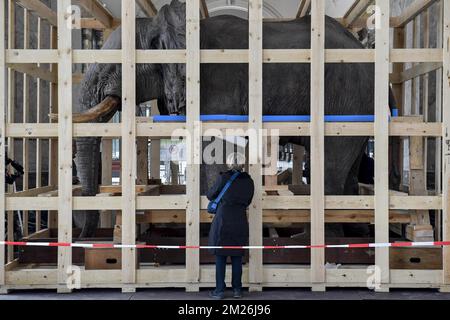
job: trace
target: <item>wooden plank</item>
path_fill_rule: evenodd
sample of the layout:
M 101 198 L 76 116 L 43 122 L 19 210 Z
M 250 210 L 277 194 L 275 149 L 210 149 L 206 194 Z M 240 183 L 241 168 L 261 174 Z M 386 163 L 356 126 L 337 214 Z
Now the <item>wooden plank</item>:
M 424 11 L 430 7 L 432 5 L 438 1 L 439 0 L 416 0 L 398 17 L 396 17 L 395 22 L 393 25 L 395 27 L 403 27 L 413 20 Z
M 379 21 L 380 28 L 376 29 L 376 43 L 375 84 L 375 191 L 375 242 L 380 243 L 389 242 L 389 184 L 387 172 L 389 171 L 389 163 L 388 159 L 389 151 L 389 139 L 388 134 L 389 126 L 388 122 L 389 110 L 385 107 L 388 105 L 389 95 L 388 85 L 389 81 L 389 58 L 390 32 L 389 25 L 390 9 L 389 2 L 382 0 L 377 0 L 376 3 L 380 10 Z M 376 260 L 375 264 L 380 268 L 381 274 L 381 284 L 389 284 L 389 248 L 376 248 L 375 258 Z M 379 291 L 387 291 L 388 287 L 381 287 Z
M 78 0 L 79 5 L 83 7 L 86 10 L 107 29 L 113 27 L 113 21 L 114 19 L 112 15 L 96 0 Z
M 311 0 L 300 0 L 300 3 L 299 8 L 297 13 L 296 18 L 301 18 L 307 15 L 311 8 Z
M 127 214 L 123 224 L 122 233 L 122 243 L 130 245 L 135 244 L 136 236 L 135 214 L 136 210 L 136 194 L 135 190 L 136 178 L 136 117 L 135 113 L 136 103 L 136 88 L 135 84 L 136 68 L 136 53 L 135 28 L 136 4 L 134 0 L 126 0 L 122 2 L 122 74 L 122 103 L 123 107 L 122 120 L 122 147 L 121 154 L 127 156 L 122 156 L 122 175 L 121 182 L 123 187 L 122 194 L 122 212 Z M 122 274 L 123 292 L 134 291 L 131 285 L 136 282 L 136 250 L 131 248 L 124 248 L 122 251 Z
M 112 185 L 112 139 L 102 139 L 102 155 L 101 153 L 102 161 L 102 185 Z M 100 211 L 100 224 L 102 228 L 113 228 L 112 221 L 112 217 L 111 212 L 105 211 Z
M 441 151 L 442 149 L 442 137 L 435 137 L 435 166 L 434 164 L 435 172 L 435 194 L 442 194 L 442 165 L 441 167 L 442 161 Z M 444 79 L 442 70 L 438 70 L 436 73 L 436 83 L 435 102 L 436 100 L 435 118 L 437 122 L 442 122 L 442 113 L 443 107 L 442 103 L 443 99 L 442 95 L 443 89 L 443 79 Z M 443 48 L 443 31 L 444 27 L 443 18 L 443 1 L 438 3 L 437 31 L 437 35 L 436 48 Z M 435 229 L 436 233 L 435 238 L 438 242 L 442 240 L 442 211 L 437 211 L 435 217 L 436 221 L 435 222 L 436 227 Z
M 186 76 L 187 80 L 186 87 L 187 115 L 187 129 L 191 136 L 191 140 L 187 148 L 188 155 L 186 171 L 186 195 L 189 200 L 187 204 L 186 213 L 186 245 L 199 245 L 200 238 L 200 222 L 199 218 L 200 204 L 200 168 L 201 150 L 200 148 L 201 142 L 199 126 L 200 112 L 200 3 L 197 1 L 190 1 L 186 3 L 186 37 L 187 51 Z M 190 250 L 186 252 L 186 291 L 199 291 L 198 283 L 200 282 L 199 250 Z
M 22 141 L 22 164 L 24 169 L 24 173 L 22 181 L 23 185 L 21 190 L 28 190 L 29 186 L 29 162 L 30 157 L 29 152 L 29 141 L 26 137 Z M 29 78 L 27 74 L 23 74 L 23 91 L 22 95 L 23 99 L 23 109 L 22 111 L 23 115 L 22 122 L 27 123 L 28 121 L 30 104 L 29 97 Z M 23 14 L 23 43 L 24 49 L 28 49 L 30 41 L 30 14 L 27 9 L 24 9 Z M 23 223 L 23 235 L 28 237 L 29 217 L 29 211 L 22 211 Z
M 442 62 L 442 50 L 436 49 L 392 49 L 390 52 L 390 60 L 395 63 L 402 62 L 418 63 L 427 62 Z M 57 51 L 49 49 L 33 50 L 14 49 L 6 51 L 6 59 L 7 63 L 55 63 L 58 58 Z M 327 49 L 325 52 L 326 63 L 373 63 L 375 58 L 373 49 Z M 263 59 L 264 63 L 310 63 L 310 50 L 306 49 L 265 49 L 263 52 Z M 186 63 L 186 54 L 185 50 L 137 50 L 137 63 Z M 121 50 L 73 50 L 74 62 L 78 64 L 85 63 L 121 63 Z M 248 63 L 248 50 L 206 50 L 201 50 L 202 63 Z
M 7 108 L 4 97 L 7 97 L 5 76 L 6 72 L 5 47 L 5 41 L 0 41 L 0 97 L 2 97 L 0 100 L 0 174 L 0 185 L 3 189 L 5 185 L 5 149 L 6 138 L 5 140 L 6 130 L 5 131 L 6 124 L 6 114 L 5 112 Z M 4 241 L 6 232 L 5 227 L 6 216 L 5 199 L 5 191 L 0 192 L 0 241 Z M 6 289 L 2 288 L 5 284 L 5 270 L 6 258 L 5 254 L 6 250 L 4 245 L 0 245 L 0 292 L 6 293 Z M 0 5 L 0 38 L 5 40 L 6 36 L 5 24 L 6 18 L 5 5 Z
M 67 21 L 72 18 L 66 10 L 71 4 L 71 0 L 61 0 L 58 4 L 58 49 L 60 53 L 58 67 L 58 77 L 60 81 L 58 87 L 58 103 L 61 107 L 59 111 L 58 126 L 58 165 L 59 169 L 58 180 L 59 195 L 58 200 L 58 242 L 72 242 L 72 48 L 72 30 L 67 27 Z M 72 264 L 72 251 L 71 247 L 58 247 L 58 292 L 62 293 L 71 291 L 67 286 L 68 275 L 67 271 Z
M 254 181 L 255 189 L 253 201 L 249 209 L 249 241 L 250 245 L 262 245 L 263 238 L 262 227 L 262 161 L 262 141 L 258 141 L 258 134 L 262 128 L 263 102 L 263 43 L 262 39 L 263 35 L 263 0 L 249 0 L 249 105 L 249 131 L 255 133 L 250 136 L 249 143 L 249 172 Z M 261 250 L 250 250 L 249 255 L 249 273 L 250 291 L 258 291 L 262 290 L 262 271 L 263 267 L 262 254 Z
M 42 185 L 42 139 L 36 139 L 36 188 L 40 188 Z M 41 90 L 41 78 L 37 77 L 36 82 L 36 122 L 39 123 L 41 122 L 42 93 Z M 42 19 L 38 16 L 37 35 L 37 48 L 38 50 L 42 48 Z M 42 216 L 40 211 L 36 211 L 35 220 L 35 231 L 37 232 L 41 230 Z M 36 66 L 40 69 L 40 64 Z
M 49 142 L 49 185 L 54 186 L 58 185 L 58 139 L 51 139 Z M 59 105 L 59 100 L 58 83 L 50 83 L 50 112 L 58 115 Z M 58 33 L 56 27 L 50 27 L 50 44 L 52 49 L 58 49 Z M 48 228 L 53 228 L 57 226 L 58 214 L 54 211 L 50 211 L 48 218 Z M 54 72 L 58 73 L 58 64 L 52 64 L 50 69 Z M 57 122 L 50 119 L 50 122 Z
M 39 78 L 46 81 L 57 83 L 57 74 L 54 72 L 52 72 L 46 68 L 38 66 L 37 64 L 8 64 L 8 67 L 15 70 L 17 72 L 27 74 L 27 75 L 32 77 Z
M 207 0 L 200 0 L 200 4 L 201 16 L 202 19 L 209 18 L 209 12 L 208 7 L 206 1 Z
M 310 152 L 311 164 L 311 245 L 318 245 L 324 244 L 325 238 L 325 226 L 324 222 L 325 196 L 324 165 L 325 153 L 325 126 L 324 122 L 325 108 L 324 103 L 325 95 L 325 0 L 318 0 L 312 2 L 311 21 L 311 108 L 311 148 Z M 324 249 L 318 249 L 316 250 L 311 250 L 311 281 L 314 285 L 313 290 L 323 291 L 325 281 L 325 253 Z
M 138 5 L 147 16 L 150 17 L 156 16 L 156 15 L 158 11 L 151 0 L 136 0 L 136 1 Z
M 358 19 L 360 17 L 364 14 L 371 4 L 372 5 L 374 2 L 374 0 L 357 0 L 351 7 L 344 16 L 344 27 L 349 28 L 353 27 L 353 25 Z
M 150 152 L 150 179 L 160 179 L 160 168 L 161 144 L 161 140 L 157 139 L 151 139 Z M 157 100 L 156 100 L 152 102 L 151 108 L 151 112 L 152 116 L 158 115 L 159 113 Z
M 450 103 L 450 83 L 449 79 L 450 71 L 450 4 L 447 2 L 443 2 L 444 18 L 444 50 L 443 73 L 444 77 L 443 82 L 443 144 L 443 157 L 442 161 L 443 167 L 443 219 L 443 241 L 450 241 L 450 112 L 448 106 Z M 443 256 L 443 278 L 442 280 L 444 285 L 450 285 L 450 247 L 444 247 Z
M 31 0 L 13 0 L 15 1 L 21 6 L 27 9 L 48 22 L 53 26 L 57 26 L 57 14 L 50 8 L 42 2 L 41 1 Z

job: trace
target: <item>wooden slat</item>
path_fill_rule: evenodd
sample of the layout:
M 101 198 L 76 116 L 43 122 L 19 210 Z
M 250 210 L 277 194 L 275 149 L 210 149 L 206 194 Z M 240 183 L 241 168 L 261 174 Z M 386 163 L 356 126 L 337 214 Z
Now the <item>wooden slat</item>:
M 136 0 L 136 1 L 138 5 L 147 16 L 150 17 L 156 16 L 156 15 L 158 11 L 151 0 Z
M 121 154 L 127 156 L 122 156 L 122 175 L 121 182 L 123 187 L 122 198 L 122 212 L 126 214 L 124 220 L 122 231 L 122 243 L 130 245 L 135 244 L 136 236 L 135 214 L 136 210 L 136 194 L 135 190 L 136 178 L 136 118 L 135 114 L 136 100 L 136 88 L 135 84 L 136 68 L 135 15 L 136 5 L 135 0 L 124 0 L 122 3 L 122 39 L 123 43 L 122 48 L 122 103 L 123 107 L 122 118 L 122 147 Z M 132 284 L 136 283 L 136 249 L 124 248 L 122 251 L 122 280 L 123 286 L 122 291 L 127 292 L 134 291 Z
M 300 3 L 299 8 L 297 13 L 296 18 L 300 18 L 306 16 L 310 10 L 311 6 L 311 0 L 300 0 Z
M 53 72 L 50 72 L 47 68 L 41 67 L 35 64 L 8 64 L 8 67 L 15 70 L 17 72 L 23 73 L 28 75 L 32 77 L 39 78 L 46 81 L 57 83 L 57 74 Z
M 444 207 L 443 214 L 443 241 L 450 241 L 450 111 L 448 107 L 450 103 L 450 20 L 450 5 L 448 1 L 444 1 L 444 31 L 444 59 L 443 63 L 444 67 L 443 73 L 444 77 L 443 82 L 443 134 L 443 157 L 442 161 L 443 165 L 443 203 Z M 450 285 L 450 247 L 445 247 L 443 253 L 443 264 L 444 268 L 443 273 L 443 284 Z
M 49 147 L 49 184 L 53 186 L 58 186 L 58 174 L 59 176 L 58 168 L 58 139 L 51 139 Z M 59 109 L 59 92 L 57 83 L 50 83 L 50 112 L 57 114 Z M 51 27 L 50 32 L 50 45 L 52 49 L 58 49 L 58 33 L 56 27 Z M 57 212 L 53 211 L 49 213 L 48 223 L 47 228 L 55 228 L 57 225 L 58 216 Z M 52 72 L 58 72 L 58 64 L 52 64 L 51 67 Z M 54 122 L 51 119 L 50 122 Z
M 256 134 L 251 135 L 249 141 L 249 172 L 254 181 L 255 189 L 253 201 L 249 209 L 249 241 L 250 245 L 262 245 L 263 236 L 262 231 L 262 161 L 262 141 L 258 141 L 258 134 L 262 128 L 263 102 L 263 43 L 262 39 L 263 35 L 263 28 L 262 24 L 263 14 L 263 0 L 249 0 L 249 105 L 249 129 Z M 263 267 L 262 254 L 261 250 L 251 250 L 249 254 L 249 279 L 251 291 L 258 291 L 262 290 L 262 271 Z
M 4 191 L 5 181 L 5 145 L 6 141 L 5 137 L 6 117 L 5 111 L 7 106 L 3 97 L 7 96 L 5 77 L 6 72 L 5 47 L 5 41 L 0 41 L 0 97 L 2 97 L 0 100 L 0 174 L 0 185 Z M 5 198 L 5 193 L 3 190 L 0 194 L 0 241 L 5 241 L 5 221 L 6 217 Z M 5 268 L 6 260 L 5 251 L 5 246 L 0 246 L 0 292 L 6 291 L 3 287 L 5 284 Z M 5 40 L 6 36 L 5 23 L 6 19 L 5 6 L 1 4 L 0 9 L 0 38 Z
M 192 140 L 188 144 L 188 155 L 186 171 L 186 195 L 189 200 L 187 204 L 186 213 L 186 245 L 198 245 L 200 241 L 200 222 L 199 218 L 200 204 L 200 160 L 201 152 L 200 148 L 201 142 L 200 133 L 197 126 L 200 118 L 200 4 L 198 0 L 186 2 L 186 40 L 187 48 L 186 53 L 187 57 L 186 72 L 187 84 L 186 82 L 187 122 L 186 126 Z M 186 251 L 186 291 L 199 291 L 198 284 L 200 280 L 200 267 L 199 252 L 195 250 Z
M 8 49 L 12 49 L 15 48 L 15 43 L 16 39 L 15 30 L 16 19 L 15 17 L 16 13 L 15 4 L 14 0 L 8 0 Z M 15 114 L 14 110 L 16 102 L 16 86 L 8 85 L 7 116 L 7 122 L 11 123 L 15 122 Z M 7 237 L 8 241 L 13 241 L 14 237 L 14 213 L 10 211 L 11 212 L 7 212 Z M 15 148 L 14 139 L 8 138 L 8 153 L 9 157 L 14 158 L 15 156 Z M 14 70 L 8 69 L 8 83 L 11 84 L 16 83 L 16 75 Z M 11 262 L 14 258 L 14 247 L 7 247 L 7 262 Z M 14 191 L 12 186 L 8 186 L 8 192 L 12 192 Z
M 42 185 L 42 139 L 36 139 L 36 188 L 40 188 Z M 39 123 L 41 122 L 41 110 L 42 104 L 41 79 L 38 77 L 36 80 L 36 122 Z M 38 17 L 37 34 L 37 48 L 41 50 L 42 44 L 42 19 Z M 41 230 L 42 216 L 40 211 L 36 211 L 35 220 L 35 231 L 37 232 Z M 37 65 L 38 69 L 41 65 Z
M 22 181 L 23 184 L 22 189 L 26 191 L 29 187 L 29 158 L 30 160 L 29 152 L 29 141 L 26 137 L 22 141 L 22 164 L 24 169 L 24 173 Z M 30 102 L 29 99 L 29 78 L 27 74 L 23 74 L 23 86 L 22 99 L 23 102 L 22 119 L 23 124 L 28 122 Z M 24 49 L 28 49 L 30 42 L 30 14 L 27 9 L 24 9 L 23 14 L 23 45 Z M 24 210 L 22 214 L 23 220 L 23 235 L 28 237 L 29 216 L 29 212 Z
M 29 10 L 29 11 L 34 13 L 51 24 L 53 26 L 57 26 L 57 14 L 50 8 L 41 1 L 31 0 L 15 0 L 19 5 Z
M 376 3 L 380 10 L 379 21 L 380 28 L 376 29 L 376 44 L 375 85 L 375 192 L 375 241 L 379 243 L 384 243 L 389 242 L 389 184 L 387 171 L 389 172 L 388 156 L 389 152 L 388 121 L 388 108 L 389 92 L 388 88 L 389 78 L 389 47 L 390 43 L 389 39 L 390 35 L 389 22 L 390 13 L 389 2 L 382 0 L 377 0 Z M 375 264 L 380 268 L 381 274 L 381 284 L 389 284 L 389 248 L 376 248 L 375 258 L 376 260 Z M 385 287 L 379 287 L 378 291 L 389 290 Z
M 78 0 L 80 6 L 81 6 L 86 10 L 97 20 L 106 28 L 112 28 L 113 26 L 113 21 L 114 19 L 110 13 L 101 5 L 99 3 L 97 0 Z
M 442 136 L 436 138 L 434 143 L 435 147 L 435 166 L 434 164 L 435 172 L 435 194 L 442 194 L 442 165 L 441 167 L 442 159 L 441 153 L 442 149 Z M 435 117 L 436 121 L 441 122 L 442 120 L 442 113 L 443 107 L 442 103 L 443 99 L 442 95 L 443 89 L 443 73 L 440 69 L 436 74 L 436 84 L 435 99 L 436 103 L 435 112 Z M 436 48 L 443 48 L 443 13 L 444 7 L 442 0 L 438 5 L 437 32 L 437 37 Z M 437 241 L 442 240 L 442 211 L 437 211 L 435 216 L 436 220 L 435 225 L 436 223 L 436 235 L 435 237 Z
M 67 27 L 67 21 L 73 17 L 67 15 L 66 8 L 71 5 L 71 0 L 60 0 L 58 4 L 58 49 L 60 53 L 58 67 L 58 77 L 60 81 L 58 88 L 58 103 L 61 107 L 59 111 L 58 126 L 58 162 L 59 174 L 58 185 L 59 189 L 58 206 L 58 242 L 72 242 L 72 49 L 72 30 Z M 67 287 L 68 269 L 72 264 L 72 249 L 69 247 L 58 247 L 58 292 L 67 292 L 71 290 Z
M 206 1 L 207 0 L 200 0 L 200 5 L 201 17 L 202 19 L 209 18 L 209 12 L 208 7 Z
M 360 17 L 364 14 L 371 4 L 372 5 L 374 2 L 374 0 L 357 0 L 351 7 L 344 16 L 344 21 L 343 25 L 348 28 L 352 27 L 355 22 Z
M 403 27 L 413 20 L 425 10 L 438 1 L 439 0 L 415 0 L 415 2 L 410 5 L 399 17 L 396 17 L 395 22 L 393 26 L 396 27 Z
M 325 219 L 325 185 L 324 176 L 325 142 L 324 138 L 325 130 L 324 120 L 325 108 L 325 30 L 325 4 L 324 0 L 317 0 L 312 2 L 311 17 L 311 107 L 311 149 L 310 153 L 311 163 L 311 245 L 323 245 L 325 241 Z M 323 285 L 325 281 L 325 253 L 324 249 L 318 249 L 316 250 L 311 250 L 311 281 L 313 284 L 313 290 L 321 291 L 326 289 Z

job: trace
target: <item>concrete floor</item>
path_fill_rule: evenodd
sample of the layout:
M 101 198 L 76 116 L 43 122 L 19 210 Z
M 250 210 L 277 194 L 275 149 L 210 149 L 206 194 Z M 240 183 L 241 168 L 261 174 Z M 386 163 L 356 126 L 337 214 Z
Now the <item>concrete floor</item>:
M 382 300 L 386 299 L 393 300 L 450 300 L 450 293 L 440 293 L 436 290 L 429 289 L 423 290 L 400 290 L 394 289 L 389 293 L 375 293 L 368 290 L 354 289 L 329 289 L 324 293 L 318 293 L 305 289 L 267 289 L 260 293 L 245 293 L 244 299 L 249 300 L 357 300 Z M 0 300 L 103 300 L 209 300 L 209 290 L 202 290 L 198 293 L 187 293 L 183 290 L 179 289 L 142 289 L 132 294 L 123 294 L 118 290 L 91 289 L 87 290 L 74 291 L 72 294 L 56 294 L 54 290 L 42 291 L 14 291 L 7 295 L 0 296 Z M 230 290 L 226 294 L 231 295 Z

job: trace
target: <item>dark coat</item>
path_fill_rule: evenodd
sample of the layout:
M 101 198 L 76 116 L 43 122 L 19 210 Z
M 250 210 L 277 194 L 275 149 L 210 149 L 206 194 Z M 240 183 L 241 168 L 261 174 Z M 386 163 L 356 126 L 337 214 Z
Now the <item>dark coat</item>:
M 250 176 L 246 173 L 242 172 L 231 185 L 223 197 L 218 206 L 216 214 L 211 225 L 208 244 L 211 246 L 244 246 L 248 245 L 249 231 L 249 227 L 246 213 L 248 207 L 252 201 L 254 193 L 254 183 Z M 214 185 L 207 194 L 207 197 L 210 201 L 216 199 L 219 194 L 227 182 L 233 174 L 233 171 L 229 171 L 221 173 Z M 244 256 L 246 250 L 230 249 L 212 249 L 211 252 L 216 255 L 237 256 Z

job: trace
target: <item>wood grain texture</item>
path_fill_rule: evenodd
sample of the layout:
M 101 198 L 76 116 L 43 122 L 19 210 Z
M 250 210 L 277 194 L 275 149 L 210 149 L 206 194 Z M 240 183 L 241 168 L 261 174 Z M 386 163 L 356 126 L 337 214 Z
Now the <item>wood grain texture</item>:
M 58 166 L 59 170 L 58 179 L 59 194 L 58 201 L 58 242 L 72 242 L 72 137 L 72 34 L 72 30 L 68 28 L 67 21 L 72 18 L 67 13 L 67 9 L 71 4 L 71 0 L 61 0 L 58 4 L 58 51 L 59 49 L 58 74 L 59 81 L 58 90 L 58 105 L 60 106 L 58 122 Z M 57 289 L 62 292 L 67 292 L 66 282 L 68 278 L 67 270 L 72 264 L 72 249 L 69 247 L 58 247 L 58 284 L 62 287 Z
M 0 174 L 0 185 L 3 189 L 5 185 L 5 175 L 3 174 L 5 171 L 5 152 L 6 116 L 5 112 L 6 108 L 5 99 L 1 98 L 0 101 Z M 1 40 L 0 45 L 0 97 L 3 97 L 7 96 L 5 79 L 6 70 L 5 53 L 5 42 Z M 5 192 L 0 192 L 0 241 L 5 240 L 5 220 L 6 216 L 5 199 Z M 5 250 L 5 246 L 0 246 L 0 288 L 5 285 L 5 265 L 6 261 Z M 5 7 L 3 4 L 0 8 L 0 38 L 5 40 L 6 36 L 5 24 L 6 16 Z
M 325 75 L 325 4 L 324 0 L 312 1 L 311 22 L 311 111 L 311 149 L 310 153 L 311 161 L 311 245 L 318 245 L 323 244 L 325 240 L 324 232 L 325 228 L 325 185 L 324 174 L 325 142 L 324 138 L 325 130 L 324 115 L 325 83 L 324 79 Z M 311 282 L 315 284 L 320 284 L 325 282 L 325 258 L 324 249 L 311 250 Z
M 388 88 L 389 78 L 389 47 L 390 43 L 389 39 L 390 35 L 389 22 L 390 13 L 389 2 L 382 0 L 377 0 L 376 3 L 380 10 L 379 21 L 380 28 L 376 29 L 376 49 L 375 54 L 376 58 L 375 69 L 375 227 L 375 241 L 381 243 L 389 242 L 389 184 L 387 171 L 389 172 L 388 160 L 389 150 L 389 125 L 388 121 L 389 115 L 388 103 L 389 99 L 389 92 Z M 389 283 L 389 248 L 377 248 L 375 257 L 377 266 L 381 269 L 381 283 L 385 284 Z
M 191 140 L 187 147 L 188 157 L 188 163 L 186 169 L 186 195 L 188 200 L 186 210 L 186 245 L 198 245 L 200 240 L 200 178 L 201 140 L 199 127 L 200 113 L 200 4 L 199 0 L 186 2 L 186 20 L 187 24 L 186 29 L 186 41 L 187 45 L 186 56 L 186 80 L 187 122 L 186 127 L 191 136 Z M 186 291 L 199 291 L 198 283 L 200 282 L 200 267 L 199 252 L 196 250 L 190 250 L 186 252 Z
M 253 201 L 249 209 L 249 241 L 250 245 L 262 245 L 262 224 L 263 222 L 262 215 L 262 141 L 258 141 L 258 134 L 262 128 L 262 117 L 263 113 L 262 109 L 263 99 L 263 28 L 262 24 L 263 20 L 263 0 L 249 0 L 249 105 L 249 129 L 255 133 L 249 140 L 249 151 L 250 158 L 249 173 L 254 181 L 255 189 Z M 259 291 L 261 288 L 263 269 L 262 252 L 259 250 L 250 250 L 249 255 L 249 282 L 251 291 Z
M 135 85 L 136 73 L 136 64 L 135 19 L 136 5 L 135 0 L 124 0 L 122 3 L 122 93 L 122 147 L 121 154 L 127 156 L 122 156 L 122 171 L 121 175 L 122 191 L 122 198 L 121 198 L 123 218 L 122 235 L 122 243 L 130 245 L 135 244 L 136 236 L 136 193 L 135 189 L 136 181 L 136 155 L 137 151 L 136 144 L 136 89 Z M 122 251 L 122 282 L 123 286 L 122 290 L 128 290 L 128 286 L 136 283 L 136 250 L 131 248 L 124 248 Z
M 444 31 L 444 44 L 443 48 L 444 54 L 444 60 L 443 64 L 444 68 L 443 73 L 444 77 L 443 82 L 443 147 L 443 157 L 442 161 L 443 165 L 443 203 L 444 207 L 443 214 L 443 241 L 449 241 L 450 237 L 450 112 L 449 108 L 450 100 L 450 84 L 449 80 L 450 72 L 450 4 L 448 1 L 444 1 Z M 450 284 L 450 248 L 445 246 L 443 253 L 443 284 L 448 285 Z

